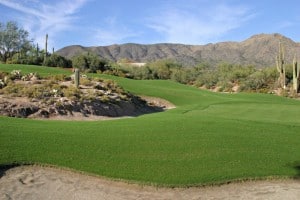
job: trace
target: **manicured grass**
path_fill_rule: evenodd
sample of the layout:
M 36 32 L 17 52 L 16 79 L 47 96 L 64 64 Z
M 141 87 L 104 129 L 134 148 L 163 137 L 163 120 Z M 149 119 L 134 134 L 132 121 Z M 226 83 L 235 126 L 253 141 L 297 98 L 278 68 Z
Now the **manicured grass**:
M 219 94 L 201 90 L 169 81 L 139 81 L 101 75 L 105 78 L 113 78 L 126 89 L 137 94 L 162 97 L 174 103 L 178 107 L 170 111 L 146 115 L 135 118 L 107 121 L 84 122 L 46 121 L 0 117 L 0 164 L 23 163 L 39 163 L 60 166 L 108 177 L 159 185 L 178 186 L 199 185 L 203 184 L 224 182 L 237 179 L 275 177 L 299 177 L 300 157 L 300 101 L 270 95 L 254 94 Z M 57 72 L 55 68 L 38 68 L 49 74 Z M 0 64 L 0 72 L 5 67 Z
M 4 64 L 0 64 L 0 71 L 3 71 L 10 72 L 14 70 L 21 70 L 22 74 L 35 73 L 36 71 L 39 75 L 44 76 L 54 75 L 61 74 L 67 74 L 65 75 L 71 74 L 71 69 L 55 68 L 51 68 L 43 66 L 27 65 L 12 64 L 10 65 Z

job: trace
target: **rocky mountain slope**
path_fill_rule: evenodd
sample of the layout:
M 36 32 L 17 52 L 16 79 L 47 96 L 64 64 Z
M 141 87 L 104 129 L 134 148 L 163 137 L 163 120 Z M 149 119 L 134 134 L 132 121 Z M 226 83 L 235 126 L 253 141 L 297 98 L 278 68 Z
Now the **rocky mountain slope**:
M 279 40 L 284 44 L 286 51 L 286 56 L 287 62 L 292 62 L 292 58 L 295 53 L 300 54 L 300 44 L 280 34 L 259 34 L 253 36 L 248 39 L 241 42 L 222 42 L 213 44 L 199 45 L 169 44 L 170 43 L 152 44 L 148 45 L 128 43 L 128 44 L 104 46 L 92 47 L 85 47 L 77 45 L 65 47 L 57 51 L 58 54 L 70 58 L 77 54 L 80 54 L 86 52 L 91 52 L 96 54 L 103 58 L 113 61 L 117 61 L 126 58 L 138 62 L 145 62 L 154 61 L 160 59 L 173 59 L 186 66 L 192 66 L 200 62 L 205 62 L 213 65 L 222 62 L 226 62 L 236 64 L 249 65 L 253 65 L 257 67 L 273 66 L 275 63 L 275 56 L 277 55 Z

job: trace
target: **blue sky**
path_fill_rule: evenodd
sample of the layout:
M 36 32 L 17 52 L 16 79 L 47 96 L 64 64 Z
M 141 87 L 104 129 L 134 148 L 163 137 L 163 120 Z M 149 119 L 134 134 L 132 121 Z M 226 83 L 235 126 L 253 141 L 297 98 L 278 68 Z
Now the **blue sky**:
M 264 33 L 280 33 L 300 43 L 300 2 L 296 0 L 185 0 L 0 0 L 0 18 L 2 23 L 9 21 L 15 21 L 22 27 L 30 33 L 30 37 L 42 46 L 47 32 L 49 36 L 49 47 L 57 49 L 70 45 L 95 46 L 129 43 L 140 43 L 145 44 L 162 43 L 204 44 L 225 41 L 242 41 L 255 34 Z

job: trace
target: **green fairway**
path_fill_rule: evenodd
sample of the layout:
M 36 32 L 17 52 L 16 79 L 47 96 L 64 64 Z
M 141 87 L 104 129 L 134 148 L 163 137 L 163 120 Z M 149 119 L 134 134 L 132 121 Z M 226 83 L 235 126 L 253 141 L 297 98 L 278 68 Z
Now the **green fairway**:
M 8 65 L 4 64 L 0 64 L 0 71 L 3 71 L 10 72 L 14 70 L 21 70 L 22 74 L 35 73 L 37 72 L 39 75 L 44 76 L 54 75 L 61 74 L 67 74 L 65 75 L 71 74 L 71 69 L 52 68 L 40 66 L 28 65 L 24 65 L 14 64 Z
M 47 164 L 69 168 L 115 179 L 122 179 L 144 183 L 171 186 L 184 186 L 220 183 L 238 179 L 247 179 L 273 177 L 299 177 L 300 159 L 300 101 L 271 95 L 257 94 L 226 94 L 214 93 L 169 81 L 155 81 L 149 80 L 141 81 L 101 75 L 104 78 L 112 78 L 127 90 L 136 94 L 160 97 L 166 99 L 175 104 L 177 108 L 164 112 L 145 115 L 135 118 L 129 118 L 117 120 L 88 122 L 35 120 L 0 117 L 0 165 L 16 163 L 36 163 Z M 31 72 L 37 72 L 44 75 L 50 74 L 71 73 L 62 69 L 31 66 L 22 67 L 16 66 L 0 65 L 0 71 L 10 71 L 14 69 Z

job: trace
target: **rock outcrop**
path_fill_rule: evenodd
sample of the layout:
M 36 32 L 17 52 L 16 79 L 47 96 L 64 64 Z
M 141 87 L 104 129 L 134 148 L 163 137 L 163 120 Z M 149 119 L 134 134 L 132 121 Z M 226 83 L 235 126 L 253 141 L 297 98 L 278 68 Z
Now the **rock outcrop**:
M 149 102 L 124 90 L 111 80 L 103 80 L 99 79 L 95 80 L 87 78 L 81 78 L 82 84 L 77 89 L 69 77 L 61 77 L 62 80 L 56 80 L 52 77 L 35 81 L 27 80 L 13 77 L 4 88 L 0 89 L 0 115 L 12 117 L 25 118 L 41 118 L 46 119 L 58 117 L 68 119 L 72 119 L 75 117 L 80 120 L 80 118 L 99 117 L 114 117 L 137 116 L 144 114 L 163 111 L 165 106 L 148 101 Z
M 21 101 L 20 98 L 5 98 L 1 97 L 0 100 L 0 115 L 12 117 L 25 118 L 54 118 L 59 116 L 62 117 L 69 117 L 80 116 L 84 118 L 92 116 L 115 117 L 136 116 L 149 113 L 163 111 L 164 107 L 160 105 L 156 106 L 154 105 L 150 105 L 145 101 L 138 97 L 134 97 L 129 101 L 107 102 L 105 103 L 98 100 L 90 101 L 79 101 L 69 100 L 65 98 L 57 98 L 53 104 L 48 104 L 31 100 L 23 97 Z

